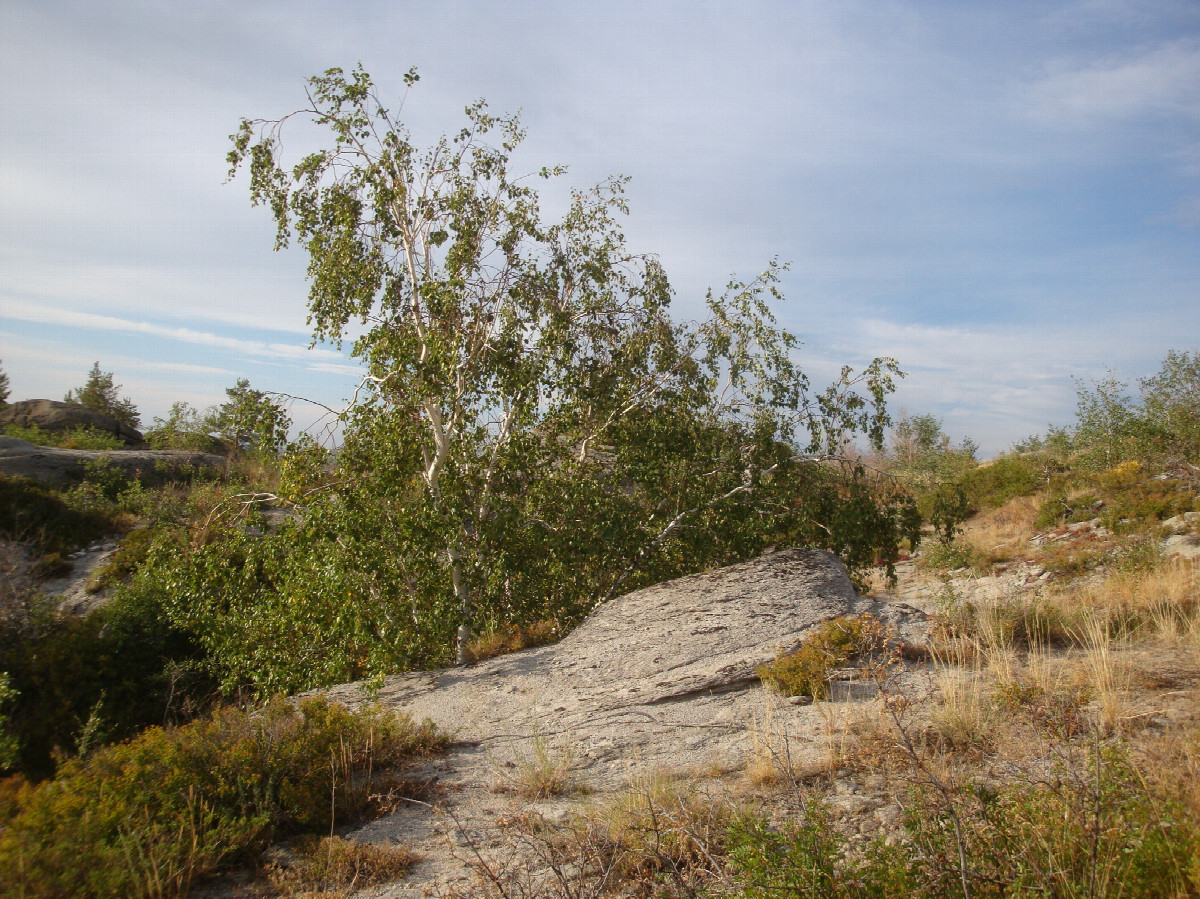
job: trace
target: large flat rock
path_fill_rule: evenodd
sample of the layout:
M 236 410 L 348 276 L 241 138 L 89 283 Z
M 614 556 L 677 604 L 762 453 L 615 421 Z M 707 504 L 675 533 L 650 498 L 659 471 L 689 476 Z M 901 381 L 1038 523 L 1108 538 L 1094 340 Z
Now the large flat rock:
M 596 732 L 610 729 L 604 722 L 639 719 L 662 724 L 712 724 L 714 715 L 696 710 L 719 696 L 724 707 L 758 686 L 755 669 L 781 652 L 794 649 L 813 628 L 838 615 L 874 614 L 906 640 L 923 643 L 925 615 L 908 605 L 878 602 L 856 594 L 843 564 L 832 554 L 817 550 L 793 549 L 637 591 L 604 604 L 560 643 L 495 658 L 470 666 L 391 676 L 374 692 L 361 682 L 318 691 L 351 705 L 372 699 L 402 710 L 419 720 L 427 717 L 465 742 L 484 743 L 504 735 Z M 619 740 L 630 735 L 619 727 L 605 737 Z M 669 753 L 673 738 L 664 741 L 663 752 Z
M 84 479 L 88 465 L 103 462 L 147 483 L 157 483 L 178 477 L 189 469 L 223 469 L 227 460 L 223 457 L 204 453 L 181 451 L 127 450 L 79 450 L 40 446 L 17 438 L 0 435 L 0 474 L 28 478 L 54 484 L 69 484 Z
M 826 704 L 798 706 L 763 690 L 754 673 L 755 667 L 796 646 L 811 630 L 834 616 L 873 613 L 908 642 L 924 643 L 926 616 L 911 606 L 859 597 L 840 561 L 825 551 L 793 549 L 634 592 L 603 605 L 562 642 L 458 668 L 392 676 L 373 692 L 363 682 L 317 691 L 350 705 L 373 700 L 437 724 L 459 741 L 447 757 L 433 766 L 444 789 L 441 816 L 424 807 L 407 806 L 361 829 L 355 836 L 364 840 L 406 840 L 431 857 L 410 882 L 378 891 L 379 896 L 417 896 L 422 884 L 465 878 L 439 842 L 440 834 L 475 833 L 485 846 L 496 837 L 496 821 L 529 801 L 505 792 L 508 780 L 538 754 L 569 758 L 578 781 L 595 793 L 620 789 L 647 772 L 743 770 L 753 745 L 767 745 L 784 733 L 819 754 L 830 719 Z M 563 815 L 574 798 L 535 803 L 538 812 Z M 834 695 L 844 706 L 860 684 L 840 684 Z

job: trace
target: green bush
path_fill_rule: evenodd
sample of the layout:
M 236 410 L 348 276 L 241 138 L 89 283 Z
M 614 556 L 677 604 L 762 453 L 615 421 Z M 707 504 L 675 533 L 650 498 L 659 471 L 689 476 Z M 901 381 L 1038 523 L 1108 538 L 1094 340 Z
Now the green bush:
M 938 486 L 922 497 L 919 506 L 923 516 L 933 527 L 941 542 L 946 543 L 951 542 L 962 530 L 962 524 L 971 513 L 971 505 L 967 494 L 958 484 L 946 483 Z
M 309 699 L 297 705 L 278 699 L 257 712 L 221 709 L 210 718 L 177 728 L 151 728 L 133 740 L 64 763 L 56 780 L 20 791 L 17 811 L 0 833 L 0 877 L 6 895 L 47 896 L 179 895 L 223 859 L 256 845 L 271 833 L 327 829 L 335 822 L 362 814 L 372 793 L 395 786 L 395 767 L 413 756 L 442 751 L 447 743 L 429 724 L 415 726 L 409 719 L 376 710 L 351 711 L 321 699 Z
M 1049 895 L 1067 897 L 1151 897 L 1189 895 L 1186 870 L 1197 848 L 1197 833 L 1182 806 L 1153 793 L 1120 747 L 1106 747 L 1092 752 L 1084 767 L 1058 771 L 1056 777 L 1032 779 L 998 790 L 982 785 L 957 797 L 955 810 L 962 832 L 957 838 L 950 824 L 950 808 L 944 796 L 929 788 L 916 791 L 907 821 L 910 839 L 904 843 L 911 857 L 924 863 L 925 895 L 961 896 L 963 876 L 974 888 L 993 883 L 996 895 Z
M 8 673 L 0 670 L 0 771 L 13 767 L 18 759 L 19 743 L 15 735 L 11 733 L 9 726 L 9 714 L 8 705 L 19 696 L 17 692 L 11 685 Z
M 781 896 L 817 899 L 875 899 L 883 897 L 929 896 L 920 880 L 920 865 L 907 846 L 874 841 L 862 855 L 853 859 L 847 858 L 845 838 L 834 829 L 826 809 L 818 801 L 806 801 L 800 820 L 780 829 L 771 827 L 761 816 L 745 816 L 733 823 L 728 838 L 729 865 L 738 887 L 731 895 L 737 899 L 774 899 Z
M 89 592 L 98 592 L 117 583 L 126 581 L 144 562 L 157 535 L 155 530 L 148 528 L 137 528 L 124 536 L 117 549 L 101 569 L 93 575 L 88 586 Z
M 1042 503 L 1032 526 L 1037 529 L 1044 529 L 1058 527 L 1068 524 L 1088 521 L 1098 517 L 1104 506 L 1103 501 L 1098 499 L 1095 493 L 1087 493 L 1071 496 L 1063 492 L 1055 492 Z
M 827 692 L 829 675 L 833 669 L 859 656 L 881 649 L 887 640 L 884 630 L 879 621 L 869 614 L 856 617 L 841 616 L 830 620 L 805 637 L 798 648 L 793 652 L 779 655 L 773 662 L 757 667 L 756 673 L 764 683 L 785 695 L 794 696 L 809 696 L 815 699 L 823 699 Z
M 960 540 L 951 541 L 939 541 L 929 545 L 921 551 L 920 560 L 922 567 L 940 572 L 947 572 L 964 568 L 980 568 L 984 563 L 978 551 L 969 544 Z
M 1006 456 L 968 472 L 960 479 L 959 484 L 966 494 L 972 508 L 978 512 L 1000 507 L 1015 497 L 1030 495 L 1036 492 L 1040 485 L 1039 468 L 1034 460 L 1010 456 Z
M 117 450 L 126 448 L 125 442 L 112 434 L 94 428 L 78 427 L 62 433 L 43 430 L 34 425 L 27 427 L 15 424 L 10 424 L 3 427 L 3 434 L 38 445 L 70 449 L 91 450 Z
M 1176 480 L 1153 478 L 1145 467 L 1135 462 L 1127 462 L 1115 468 L 1098 474 L 1079 473 L 1072 477 L 1058 479 L 1054 484 L 1054 489 L 1042 504 L 1034 524 L 1035 529 L 1049 528 L 1098 518 L 1105 527 L 1124 530 L 1137 529 L 1194 509 L 1198 503 L 1195 492 Z
M 59 617 L 47 603 L 33 602 L 24 617 L 8 617 L 0 625 L 0 670 L 6 671 L 17 696 L 9 705 L 9 731 L 18 743 L 19 751 L 14 766 L 28 776 L 37 779 L 53 775 L 56 756 L 76 752 L 86 725 L 91 743 L 128 738 L 146 725 L 183 720 L 210 705 L 216 693 L 215 684 L 199 665 L 204 653 L 191 633 L 170 625 L 154 597 L 125 589 L 100 609 L 85 617 Z
M 67 553 L 98 539 L 115 528 L 114 518 L 98 507 L 80 507 L 67 501 L 62 494 L 45 484 L 26 478 L 0 476 L 0 534 L 10 539 L 25 541 L 33 544 L 44 553 Z

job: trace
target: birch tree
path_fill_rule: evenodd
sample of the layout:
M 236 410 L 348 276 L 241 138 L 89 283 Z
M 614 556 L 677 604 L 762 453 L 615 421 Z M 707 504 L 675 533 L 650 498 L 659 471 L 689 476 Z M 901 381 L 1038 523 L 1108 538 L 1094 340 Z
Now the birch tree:
M 456 657 L 463 662 L 473 625 L 556 591 L 583 593 L 591 603 L 665 571 L 754 551 L 784 521 L 809 515 L 809 532 L 833 535 L 843 488 L 825 489 L 819 514 L 796 497 L 830 478 L 822 463 L 856 433 L 881 441 L 896 363 L 882 359 L 816 393 L 794 361 L 798 342 L 772 318 L 782 266 L 772 261 L 761 275 L 707 297 L 708 317 L 701 322 L 676 322 L 668 315 L 673 293 L 658 258 L 628 249 L 618 221 L 627 211 L 621 177 L 574 193 L 561 220 L 544 222 L 535 185 L 564 174 L 558 167 L 517 178 L 509 168 L 524 133 L 517 117 L 493 115 L 482 101 L 466 108 L 464 128 L 422 149 L 378 97 L 371 79 L 360 67 L 349 74 L 335 68 L 309 81 L 306 106 L 277 120 L 244 120 L 232 139 L 230 174 L 248 169 L 252 201 L 272 209 L 279 248 L 295 241 L 308 252 L 309 321 L 316 340 L 351 340 L 367 372 L 348 418 L 343 467 L 354 476 L 338 501 L 343 512 L 357 505 L 394 550 L 386 564 L 412 600 L 414 622 L 425 607 L 443 603 L 455 621 Z M 329 143 L 306 155 L 289 158 L 283 136 L 296 119 L 325 128 Z M 409 90 L 419 80 L 412 70 L 404 79 Z

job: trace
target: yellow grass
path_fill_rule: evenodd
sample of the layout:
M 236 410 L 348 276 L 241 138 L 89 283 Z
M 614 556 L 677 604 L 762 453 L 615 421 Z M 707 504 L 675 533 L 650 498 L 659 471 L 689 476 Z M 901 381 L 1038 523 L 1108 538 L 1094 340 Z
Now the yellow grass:
M 1093 614 L 1084 618 L 1080 631 L 1080 639 L 1086 649 L 1086 662 L 1090 677 L 1090 685 L 1095 692 L 1095 699 L 1099 707 L 1099 723 L 1104 732 L 1111 733 L 1120 729 L 1128 714 L 1127 696 L 1129 691 L 1129 671 L 1113 658 L 1113 642 L 1108 621 L 1100 615 Z
M 938 665 L 939 700 L 930 713 L 930 727 L 943 745 L 956 749 L 974 749 L 987 747 L 993 743 L 998 719 L 990 694 L 994 680 L 977 668 L 963 668 Z
M 1042 500 L 1041 496 L 1016 497 L 1000 508 L 977 515 L 964 526 L 963 538 L 982 555 L 991 561 L 1000 561 L 1023 558 L 1029 554 L 1028 538 L 1034 533 L 1033 523 L 1037 516 Z

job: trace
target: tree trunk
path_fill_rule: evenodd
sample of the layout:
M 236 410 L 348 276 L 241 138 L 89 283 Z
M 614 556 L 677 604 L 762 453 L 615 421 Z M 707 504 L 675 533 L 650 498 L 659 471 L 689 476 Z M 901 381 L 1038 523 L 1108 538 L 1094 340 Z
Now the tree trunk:
M 456 545 L 448 550 L 451 567 L 451 575 L 454 592 L 459 605 L 460 619 L 460 624 L 457 630 L 455 644 L 457 665 L 465 665 L 469 660 L 467 650 L 467 646 L 472 636 L 471 620 L 472 612 L 472 605 L 469 594 L 463 579 L 461 557 L 460 551 Z

